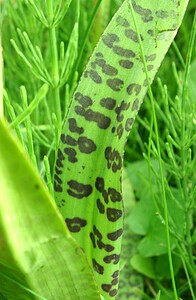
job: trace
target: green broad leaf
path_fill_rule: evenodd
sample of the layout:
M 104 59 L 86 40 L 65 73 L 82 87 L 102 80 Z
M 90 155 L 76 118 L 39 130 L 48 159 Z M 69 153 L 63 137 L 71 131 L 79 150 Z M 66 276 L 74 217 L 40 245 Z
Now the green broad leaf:
M 134 269 L 135 270 L 143 275 L 153 279 L 158 280 L 170 279 L 171 277 L 169 265 L 168 260 L 168 256 L 167 254 L 158 256 L 157 258 L 144 257 L 144 256 L 140 254 L 135 254 L 131 259 L 131 265 Z M 175 276 L 178 272 L 181 265 L 181 261 L 180 258 L 175 255 L 172 255 L 173 264 L 174 270 L 174 274 Z
M 139 253 L 145 257 L 148 257 L 161 255 L 167 253 L 167 246 L 166 235 L 165 226 L 161 219 L 156 215 L 155 214 L 150 223 L 149 230 L 146 236 L 143 238 L 138 247 Z M 176 245 L 176 241 L 174 237 L 170 237 L 171 247 L 173 250 L 175 246 Z
M 188 0 L 169 0 L 151 1 L 139 0 L 135 1 L 125 0 L 106 29 L 96 47 L 82 76 L 67 112 L 59 147 L 55 170 L 55 199 L 70 231 L 84 250 L 88 260 L 94 270 L 96 280 L 101 293 L 106 300 L 117 295 L 118 283 L 119 265 L 123 227 L 123 208 L 121 190 L 121 175 L 123 163 L 123 154 L 126 141 L 147 90 L 148 82 L 152 82 L 159 67 L 175 35 L 184 15 Z
M 31 299 L 59 300 L 66 299 L 100 299 L 95 283 L 92 272 L 81 249 L 73 239 L 70 234 L 53 200 L 23 150 L 13 137 L 10 131 L 4 122 L 0 119 L 0 294 L 2 299 L 16 300 Z
M 153 190 L 155 193 L 158 189 L 157 183 L 157 179 L 155 175 L 152 171 L 152 168 L 155 172 L 159 172 L 159 164 L 158 159 L 151 158 L 150 163 L 150 168 L 151 166 L 150 175 L 150 180 L 149 177 L 148 163 L 146 159 L 145 159 L 128 164 L 127 163 L 126 170 L 134 190 L 135 194 L 138 199 L 143 199 L 147 197 L 145 196 L 150 196 L 151 198 L 151 194 L 150 185 L 153 185 Z
M 154 205 L 152 201 L 152 198 L 147 195 L 146 198 L 138 202 L 134 208 L 133 209 L 129 217 L 129 219 L 128 221 L 130 229 L 136 234 L 142 235 L 146 235 L 148 233 L 150 225 L 150 223 L 153 217 L 155 217 L 155 210 Z
M 143 279 L 141 275 L 133 268 L 130 262 L 130 258 L 136 254 L 137 248 L 139 240 L 137 236 L 131 232 L 127 221 L 130 214 L 135 204 L 135 199 L 131 183 L 125 168 L 123 170 L 123 177 L 122 185 L 123 189 L 122 190 L 125 209 L 124 227 L 124 231 L 122 241 L 121 257 L 120 266 L 120 275 L 119 288 L 118 293 L 115 300 L 124 300 L 128 299 L 133 300 L 142 300 L 141 296 L 136 293 L 136 288 L 142 290 L 143 290 Z
M 151 170 L 151 180 L 149 180 L 148 165 L 147 161 L 145 160 L 129 164 L 126 168 L 127 173 L 131 182 L 136 195 L 139 200 L 133 208 L 127 220 L 129 227 L 134 233 L 145 236 L 139 244 L 139 249 L 141 254 L 146 257 L 159 255 L 167 253 L 167 246 L 165 228 L 162 218 L 158 215 L 157 215 L 151 191 L 153 191 L 153 195 L 157 200 L 159 207 L 163 207 L 162 200 L 159 188 L 159 183 L 153 172 Z M 183 236 L 185 219 L 185 214 L 179 205 L 180 202 L 183 207 L 183 200 L 180 193 L 177 189 L 173 188 L 171 190 L 173 197 L 172 199 L 169 193 L 166 194 L 167 200 L 169 219 L 169 223 L 174 235 Z M 159 172 L 158 160 L 154 159 L 149 163 L 155 172 Z M 175 242 L 174 238 L 171 238 L 173 247 L 175 246 Z
M 128 223 L 131 230 L 135 233 L 140 235 L 144 235 L 148 233 L 149 229 L 150 223 L 153 217 L 155 217 L 155 207 L 153 202 L 152 197 L 151 191 L 153 186 L 153 192 L 155 195 L 158 191 L 158 186 L 156 177 L 152 171 L 150 173 L 151 176 L 149 181 L 148 162 L 145 160 L 136 162 L 127 165 L 126 169 L 129 179 L 132 184 L 136 196 L 139 200 L 135 206 L 132 210 L 128 219 Z M 159 165 L 157 159 L 151 159 L 150 163 L 152 168 L 157 172 L 159 171 Z
M 159 280 L 168 279 L 172 278 L 171 277 L 170 269 L 169 265 L 168 256 L 167 254 L 159 256 L 158 256 L 155 263 L 155 271 L 157 275 L 156 278 L 159 278 Z M 182 263 L 181 258 L 176 255 L 172 255 L 172 260 L 173 264 L 174 274 L 176 276 L 180 268 Z
M 136 269 L 139 272 L 145 276 L 150 277 L 148 278 L 156 279 L 156 276 L 154 263 L 152 258 L 148 258 L 141 256 L 143 255 L 137 254 L 131 258 L 131 264 L 135 270 Z

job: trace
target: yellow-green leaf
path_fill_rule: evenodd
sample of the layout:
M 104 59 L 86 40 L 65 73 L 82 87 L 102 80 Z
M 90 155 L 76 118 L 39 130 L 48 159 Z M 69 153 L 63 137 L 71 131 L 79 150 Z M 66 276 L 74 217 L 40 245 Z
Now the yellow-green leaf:
M 35 299 L 53 299 L 57 300 L 70 299 L 92 299 L 96 300 L 100 299 L 93 277 L 92 272 L 81 249 L 73 239 L 70 234 L 53 200 L 50 196 L 42 181 L 21 147 L 13 137 L 10 131 L 4 122 L 0 119 L 0 294 L 6 297 L 10 300 Z

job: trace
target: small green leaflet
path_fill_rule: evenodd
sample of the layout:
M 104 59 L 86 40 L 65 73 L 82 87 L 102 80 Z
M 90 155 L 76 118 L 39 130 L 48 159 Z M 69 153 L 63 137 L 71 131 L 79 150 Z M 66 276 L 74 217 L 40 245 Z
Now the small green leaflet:
M 55 193 L 56 201 L 69 229 L 84 251 L 93 269 L 101 293 L 106 300 L 117 295 L 122 232 L 123 232 L 123 208 L 121 190 L 121 172 L 123 164 L 123 154 L 126 141 L 148 87 L 147 70 L 149 82 L 153 81 L 155 75 L 174 37 L 181 22 L 188 0 L 149 1 L 145 0 L 125 0 L 106 29 L 93 53 L 75 92 L 66 116 L 57 157 L 55 171 Z M 138 35 L 135 24 L 139 31 Z

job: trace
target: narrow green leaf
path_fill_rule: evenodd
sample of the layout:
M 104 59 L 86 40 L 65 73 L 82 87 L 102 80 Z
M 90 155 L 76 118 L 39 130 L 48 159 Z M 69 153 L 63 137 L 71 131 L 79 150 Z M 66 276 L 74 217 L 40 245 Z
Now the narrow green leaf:
M 67 45 L 66 53 L 63 57 L 60 68 L 61 69 L 60 84 L 61 86 L 65 84 L 66 80 L 67 81 L 72 69 L 77 56 L 78 48 L 77 43 L 78 45 L 78 23 L 75 23 L 74 27 L 71 34 L 68 46 Z M 64 51 L 64 44 L 62 43 L 63 50 L 61 51 Z
M 151 1 L 139 0 L 135 1 L 125 0 L 105 31 L 93 53 L 74 95 L 66 116 L 56 163 L 55 186 L 57 203 L 69 229 L 84 250 L 90 263 L 93 267 L 100 290 L 106 300 L 117 295 L 121 242 L 123 227 L 123 209 L 121 191 L 121 171 L 123 163 L 124 147 L 129 133 L 147 90 L 148 82 L 152 82 L 157 71 L 174 37 L 181 22 L 188 0 L 169 0 Z M 139 29 L 140 35 L 136 34 Z M 148 71 L 148 81 L 146 76 Z
M 44 84 L 39 90 L 36 95 L 35 97 L 27 108 L 11 123 L 11 127 L 13 128 L 17 126 L 19 124 L 24 121 L 27 116 L 33 112 L 36 107 L 37 109 L 37 107 L 39 103 L 46 95 L 48 91 L 48 85 L 46 84 Z
M 67 0 L 63 1 L 61 0 L 59 4 L 57 6 L 56 4 L 54 15 L 54 21 L 53 19 L 54 24 L 53 25 L 57 26 L 64 17 L 66 14 L 68 10 L 72 0 Z
M 196 60 L 194 61 L 193 61 L 190 67 L 189 82 L 188 86 L 189 88 L 190 94 L 192 101 L 193 108 L 193 112 L 195 111 L 195 107 L 196 105 L 194 100 L 196 99 L 196 88 L 195 84 L 196 80 Z
M 83 253 L 71 236 L 53 200 L 32 165 L 30 161 L 26 156 L 20 145 L 16 142 L 7 126 L 0 119 L 0 227 L 0 293 L 9 300 L 38 299 L 52 300 L 73 299 L 100 299 L 97 291 L 92 272 Z
M 161 291 L 159 291 L 155 300 L 160 300 L 161 295 Z

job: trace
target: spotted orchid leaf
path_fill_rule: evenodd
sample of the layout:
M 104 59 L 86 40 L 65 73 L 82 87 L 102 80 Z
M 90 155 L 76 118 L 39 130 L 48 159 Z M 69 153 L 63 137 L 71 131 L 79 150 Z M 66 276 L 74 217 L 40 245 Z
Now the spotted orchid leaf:
M 149 85 L 153 80 L 158 69 L 177 31 L 189 0 L 154 0 L 150 1 L 144 0 L 125 0 L 109 24 L 97 45 L 81 78 L 66 115 L 55 167 L 55 195 L 56 201 L 70 231 L 83 249 L 92 267 L 101 293 L 105 299 L 109 299 L 117 294 L 118 287 L 119 265 L 123 227 L 123 208 L 121 190 L 121 172 L 123 164 L 123 154 L 126 141 Z
M 73 239 L 65 225 L 63 220 L 52 198 L 21 147 L 13 137 L 10 131 L 4 122 L 0 119 L 0 298 L 12 300 L 36 300 L 89 299 L 100 300 L 92 272 L 81 249 Z

